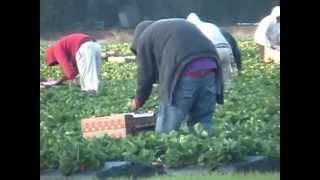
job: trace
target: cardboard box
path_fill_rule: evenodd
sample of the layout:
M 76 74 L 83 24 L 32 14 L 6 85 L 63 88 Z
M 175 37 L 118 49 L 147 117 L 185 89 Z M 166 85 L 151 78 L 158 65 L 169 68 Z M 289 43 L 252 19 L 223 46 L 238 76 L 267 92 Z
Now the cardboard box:
M 108 135 L 114 138 L 121 138 L 125 137 L 129 134 L 134 134 L 141 131 L 147 130 L 154 129 L 155 125 L 155 120 L 154 113 L 137 114 L 131 113 L 124 114 L 111 114 L 110 116 L 100 117 L 92 117 L 81 120 L 81 128 L 84 139 L 89 139 L 94 137 L 98 137 L 104 135 Z
M 280 64 L 280 50 L 276 49 L 266 48 L 264 48 L 264 62 L 272 62 L 272 61 L 278 64 Z
M 111 56 L 107 58 L 107 61 L 113 63 L 129 63 L 134 62 L 135 58 L 135 56 Z

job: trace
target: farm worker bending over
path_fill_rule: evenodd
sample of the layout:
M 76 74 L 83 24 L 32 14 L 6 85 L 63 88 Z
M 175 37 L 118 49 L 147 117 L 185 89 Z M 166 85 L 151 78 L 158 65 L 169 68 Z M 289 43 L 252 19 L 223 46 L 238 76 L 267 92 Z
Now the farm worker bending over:
M 194 132 L 194 124 L 200 122 L 208 133 L 212 133 L 212 117 L 215 110 L 216 103 L 223 104 L 223 87 L 222 74 L 219 57 L 214 46 L 195 26 L 184 19 L 164 19 L 156 21 L 144 21 L 138 24 L 134 33 L 134 39 L 131 48 L 132 52 L 137 55 L 138 67 L 138 71 L 136 97 L 132 102 L 132 106 L 133 110 L 140 108 L 145 102 L 151 94 L 153 83 L 159 83 L 159 89 L 160 105 L 158 115 L 156 122 L 156 131 L 166 133 L 168 133 L 173 130 L 178 130 L 182 121 L 187 117 L 187 123 L 191 132 Z
M 279 55 L 280 57 L 280 10 L 280 6 L 275 6 L 277 7 L 274 7 L 270 15 L 267 16 L 262 19 L 258 25 L 254 37 L 256 44 L 257 44 L 261 54 L 265 61 L 269 59 L 264 56 L 268 54 L 264 53 L 270 51 L 270 49 L 278 49 Z
M 270 48 L 268 47 L 265 48 L 265 55 L 264 60 L 265 62 L 269 62 L 270 59 L 275 61 L 276 63 L 280 63 L 280 16 L 277 17 L 277 22 L 273 23 L 271 23 L 266 33 L 267 38 L 270 42 Z
M 241 52 L 237 42 L 235 38 L 228 32 L 222 29 L 220 29 L 220 30 L 224 37 L 228 42 L 230 45 L 232 49 L 233 59 L 235 62 L 238 72 L 240 72 L 242 68 L 242 63 Z
M 53 84 L 50 85 L 56 85 L 61 83 L 66 80 L 70 80 L 75 79 L 78 73 L 80 77 L 80 81 L 81 89 L 85 91 L 98 91 L 99 83 L 100 69 L 101 61 L 100 46 L 93 37 L 85 34 L 79 33 L 75 33 L 66 36 L 59 40 L 51 46 L 46 50 L 47 60 L 48 67 L 59 64 L 64 72 L 64 76 Z
M 230 45 L 221 32 L 219 28 L 215 25 L 211 23 L 201 21 L 199 17 L 194 13 L 190 13 L 187 17 L 186 19 L 193 24 L 215 45 L 218 54 L 221 60 L 221 64 L 223 71 L 223 80 L 227 88 L 229 86 L 231 81 L 232 75 L 235 71 L 234 67 L 235 67 L 234 57 L 232 51 L 232 49 Z
M 270 24 L 269 28 L 267 30 L 266 35 L 268 40 L 269 40 L 271 48 L 276 49 L 280 49 L 280 16 L 278 16 L 277 19 L 277 21 Z

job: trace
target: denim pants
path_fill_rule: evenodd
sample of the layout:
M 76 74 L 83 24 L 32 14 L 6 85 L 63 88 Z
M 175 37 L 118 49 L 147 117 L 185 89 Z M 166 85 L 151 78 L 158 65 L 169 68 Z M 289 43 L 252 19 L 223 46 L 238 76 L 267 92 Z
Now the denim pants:
M 160 102 L 160 106 L 156 123 L 156 131 L 158 132 L 169 133 L 173 130 L 179 130 L 181 124 L 183 120 L 187 120 L 187 124 L 190 132 L 194 132 L 194 125 L 197 123 L 201 123 L 205 130 L 210 134 L 212 133 L 213 119 L 213 114 L 215 110 L 216 100 L 216 79 L 215 74 L 210 74 L 204 77 L 195 78 L 184 76 L 181 78 L 176 87 L 173 97 L 173 104 L 167 104 Z

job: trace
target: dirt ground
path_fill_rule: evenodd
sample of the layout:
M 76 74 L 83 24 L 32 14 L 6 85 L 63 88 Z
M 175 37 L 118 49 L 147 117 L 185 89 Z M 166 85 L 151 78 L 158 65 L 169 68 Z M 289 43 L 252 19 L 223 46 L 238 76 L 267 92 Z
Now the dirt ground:
M 133 37 L 133 34 L 134 30 L 132 29 L 127 29 L 114 28 L 110 29 L 101 31 L 81 31 L 81 32 L 91 34 L 95 36 L 99 41 L 104 41 L 112 43 L 116 43 L 131 42 Z M 231 33 L 231 34 L 237 38 L 245 36 L 253 36 L 256 26 L 230 26 L 228 27 L 221 27 L 224 29 Z M 76 32 L 80 32 L 79 31 L 65 31 L 67 32 L 62 32 L 46 34 L 40 34 L 40 42 L 43 41 L 55 41 L 65 35 Z
M 257 27 L 253 25 L 251 26 L 237 26 L 221 27 L 224 29 L 229 32 L 235 37 L 237 38 L 245 36 L 253 36 L 256 28 Z

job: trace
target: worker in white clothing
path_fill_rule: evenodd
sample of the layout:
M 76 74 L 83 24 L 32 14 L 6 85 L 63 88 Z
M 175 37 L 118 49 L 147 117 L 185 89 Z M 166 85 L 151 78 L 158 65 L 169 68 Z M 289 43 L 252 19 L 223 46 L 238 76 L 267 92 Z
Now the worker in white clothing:
M 268 39 L 270 43 L 270 47 L 274 49 L 280 49 L 280 16 L 277 17 L 277 22 L 273 23 L 270 24 L 269 28 L 268 28 L 266 33 L 267 39 Z
M 276 61 L 280 61 L 280 6 L 275 6 L 272 11 L 271 14 L 263 18 L 258 25 L 254 37 L 254 39 L 259 49 L 260 54 L 263 58 L 264 62 L 270 62 L 270 58 L 269 58 L 271 54 L 274 54 L 275 56 L 272 55 L 274 60 Z
M 186 19 L 190 22 L 194 24 L 215 46 L 221 61 L 221 64 L 223 72 L 223 80 L 225 84 L 225 88 L 229 86 L 231 82 L 232 76 L 236 70 L 236 65 L 234 62 L 234 57 L 232 51 L 232 49 L 230 45 L 221 32 L 219 28 L 215 25 L 207 22 L 201 21 L 197 14 L 192 12 L 188 15 Z

